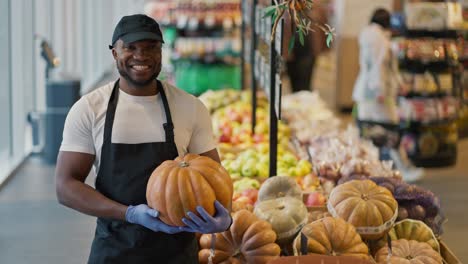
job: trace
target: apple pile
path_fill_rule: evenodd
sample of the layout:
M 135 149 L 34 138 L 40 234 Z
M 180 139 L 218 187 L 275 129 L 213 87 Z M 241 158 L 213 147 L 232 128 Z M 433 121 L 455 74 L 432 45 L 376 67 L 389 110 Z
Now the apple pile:
M 245 177 L 254 178 L 265 179 L 269 177 L 269 161 L 268 144 L 260 144 L 253 148 L 250 148 L 238 154 L 237 156 L 233 154 L 224 156 L 224 160 L 222 162 L 223 167 L 228 171 L 232 179 L 235 180 Z M 310 162 L 304 159 L 300 159 L 290 151 L 279 145 L 278 148 L 277 174 L 280 175 L 295 177 L 303 177 L 307 175 L 311 172 L 312 166 Z
M 226 145 L 236 146 L 240 145 L 245 148 L 246 148 L 254 144 L 268 142 L 269 140 L 269 133 L 268 112 L 266 108 L 261 106 L 257 108 L 256 117 L 256 126 L 253 135 L 251 130 L 252 108 L 250 102 L 239 101 L 219 109 L 214 112 L 212 116 L 214 130 L 219 142 Z M 278 140 L 286 144 L 289 142 L 290 130 L 288 126 L 281 122 L 278 122 Z
M 232 103 L 241 99 L 242 93 L 236 90 L 230 89 L 222 89 L 224 90 L 212 91 L 214 90 L 209 90 L 199 96 L 199 98 L 210 112 L 214 112 L 216 110 L 220 108 L 228 105 Z

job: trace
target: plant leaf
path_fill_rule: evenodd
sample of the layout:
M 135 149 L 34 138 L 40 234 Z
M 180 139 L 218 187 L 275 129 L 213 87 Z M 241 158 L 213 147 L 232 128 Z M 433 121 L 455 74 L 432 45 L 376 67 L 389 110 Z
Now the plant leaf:
M 288 53 L 291 53 L 294 47 L 295 43 L 295 35 L 292 35 L 292 36 L 289 42 L 288 49 Z
M 276 11 L 277 7 L 275 6 L 268 6 L 270 7 L 266 7 L 264 10 L 264 14 L 262 18 L 268 17 L 271 16 L 275 13 L 276 13 Z
M 299 40 L 301 45 L 304 46 L 305 40 L 304 39 L 304 35 L 303 31 L 299 31 Z
M 332 32 L 328 32 L 327 34 L 326 43 L 328 48 L 329 48 L 331 43 L 333 40 L 333 34 Z
M 277 11 L 276 13 L 276 9 L 274 13 L 272 16 L 272 23 L 274 23 L 277 19 L 279 14 L 278 13 Z

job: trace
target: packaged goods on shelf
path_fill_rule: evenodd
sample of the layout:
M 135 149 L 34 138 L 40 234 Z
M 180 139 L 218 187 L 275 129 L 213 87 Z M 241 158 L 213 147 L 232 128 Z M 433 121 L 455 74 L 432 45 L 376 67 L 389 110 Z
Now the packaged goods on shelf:
M 456 2 L 415 2 L 413 3 L 406 3 L 405 7 L 406 25 L 410 29 L 439 30 L 461 28 L 463 24 L 462 9 L 461 4 Z
M 456 40 L 452 39 L 438 39 L 427 37 L 422 38 L 418 38 L 414 39 L 402 38 L 395 39 L 393 42 L 393 47 L 396 51 L 397 56 L 401 59 L 413 60 L 417 60 L 425 62 L 438 61 L 442 61 L 446 59 L 453 59 L 458 60 L 459 54 L 462 53 L 462 47 Z
M 459 104 L 457 99 L 451 96 L 445 96 L 447 97 L 435 98 L 405 98 L 403 97 L 399 99 L 399 110 L 401 119 L 407 121 L 414 121 L 416 122 L 427 123 L 456 119 L 459 107 Z

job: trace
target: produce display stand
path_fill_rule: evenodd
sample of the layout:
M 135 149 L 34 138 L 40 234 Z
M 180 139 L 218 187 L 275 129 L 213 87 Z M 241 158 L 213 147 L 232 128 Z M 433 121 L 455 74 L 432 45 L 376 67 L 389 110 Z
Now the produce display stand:
M 282 200 L 282 198 L 293 198 L 296 202 L 298 197 L 302 197 L 302 201 L 301 205 L 308 213 L 306 218 L 301 216 L 299 221 L 293 223 L 294 228 L 303 228 L 306 219 L 309 224 L 327 213 L 334 216 L 333 221 L 338 217 L 335 211 L 330 214 L 328 210 L 329 206 L 325 200 L 327 194 L 325 185 L 332 182 L 339 173 L 342 178 L 348 177 L 350 181 L 354 180 L 353 176 L 363 176 L 371 178 L 374 174 L 366 175 L 366 170 L 363 165 L 358 171 L 357 167 L 349 166 L 351 163 L 345 164 L 343 162 L 337 172 L 334 162 L 338 162 L 336 157 L 350 149 L 360 152 L 350 159 L 359 159 L 369 158 L 363 163 L 355 163 L 360 166 L 368 162 L 375 162 L 370 158 L 370 154 L 362 155 L 365 144 L 361 142 L 359 136 L 352 138 L 349 131 L 326 134 L 334 138 L 329 141 L 340 146 L 330 145 L 326 148 L 320 150 L 320 145 L 313 145 L 314 142 L 309 141 L 308 145 L 304 145 L 304 138 L 300 139 L 298 134 L 293 134 L 288 138 L 288 142 L 296 151 L 302 147 L 307 147 L 306 154 L 306 160 L 312 161 L 317 156 L 317 152 L 311 152 L 311 148 L 315 147 L 322 152 L 329 150 L 332 161 L 324 167 L 317 161 L 317 167 L 311 164 L 311 169 L 301 177 L 309 176 L 313 175 L 316 178 L 310 177 L 318 182 L 314 189 L 310 189 L 304 188 L 304 181 L 299 182 L 297 175 L 281 173 L 281 165 L 277 166 L 277 162 L 281 163 L 283 157 L 279 151 L 281 147 L 277 144 L 283 142 L 278 135 L 283 125 L 280 121 L 282 117 L 281 108 L 281 100 L 283 100 L 283 117 L 292 128 L 294 122 L 288 118 L 296 110 L 291 105 L 290 97 L 281 98 L 281 80 L 280 76 L 282 59 L 282 36 L 283 26 L 282 22 L 278 25 L 274 40 L 270 40 L 273 27 L 272 18 L 265 15 L 265 9 L 276 3 L 276 1 L 264 0 L 246 0 L 241 2 L 242 18 L 241 32 L 242 38 L 241 65 L 242 85 L 244 91 L 252 95 L 247 101 L 244 95 L 236 97 L 243 104 L 242 107 L 247 106 L 251 103 L 252 112 L 245 111 L 245 108 L 237 109 L 237 114 L 241 113 L 252 118 L 248 122 L 246 118 L 239 121 L 237 117 L 229 119 L 223 119 L 224 123 L 242 123 L 242 129 L 251 130 L 250 137 L 247 144 L 241 140 L 226 140 L 223 136 L 225 132 L 220 120 L 215 120 L 216 128 L 223 130 L 219 138 L 220 141 L 226 149 L 226 154 L 221 157 L 223 165 L 230 175 L 233 180 L 234 190 L 236 196 L 236 188 L 239 187 L 237 192 L 238 196 L 233 198 L 233 219 L 237 219 L 236 214 L 240 212 L 246 215 L 245 210 L 249 210 L 251 215 L 253 213 L 260 220 L 269 222 L 270 225 L 263 225 L 263 230 L 269 231 L 270 228 L 275 231 L 277 236 L 270 242 L 281 248 L 276 255 L 269 255 L 264 253 L 266 257 L 270 257 L 275 260 L 268 262 L 261 262 L 274 264 L 289 263 L 374 263 L 372 259 L 366 261 L 350 257 L 309 254 L 304 250 L 305 253 L 300 256 L 294 256 L 293 244 L 288 244 L 291 238 L 287 238 L 287 243 L 281 235 L 289 232 L 282 232 L 275 229 L 274 225 L 278 225 L 277 221 L 273 221 L 265 216 L 269 213 L 261 214 L 262 203 L 269 200 L 258 199 L 260 193 L 249 192 L 253 189 L 261 193 L 261 187 L 268 186 L 267 181 L 281 181 L 284 175 L 289 180 L 293 178 L 293 183 L 297 183 L 297 190 L 289 197 L 271 198 L 273 202 Z M 231 244 L 232 248 L 228 248 L 229 252 L 218 255 L 218 258 L 224 258 L 226 255 L 236 259 L 241 263 L 249 263 L 244 257 L 250 253 L 242 251 L 242 243 L 245 239 L 244 234 L 248 232 L 251 237 L 253 231 L 247 232 L 246 229 L 232 231 L 237 227 L 236 223 L 245 223 L 245 217 L 242 221 L 234 221 L 228 233 L 223 233 L 224 238 L 219 238 L 226 240 L 233 241 L 236 239 L 242 242 Z M 265 156 L 269 156 L 268 174 L 257 174 L 244 172 L 244 168 L 240 169 L 241 165 L 247 165 L 238 162 L 253 161 L 259 164 L 265 161 L 252 154 L 259 154 L 256 152 L 261 152 Z M 262 122 L 269 119 L 269 131 L 264 130 L 265 135 L 269 132 L 269 138 L 264 141 L 256 141 L 252 138 L 257 135 L 255 128 L 260 126 L 260 121 L 256 122 L 258 117 Z M 440 245 L 440 254 L 445 263 L 452 264 L 461 263 L 442 241 L 439 241 Z M 219 106 L 218 111 L 212 111 L 213 117 L 215 119 L 225 118 L 229 110 L 236 111 L 236 102 L 232 102 L 232 109 L 225 105 Z M 209 244 L 205 239 L 203 249 L 205 254 L 210 249 L 209 263 L 216 257 L 215 248 L 218 240 L 211 239 Z M 315 206 L 310 204 L 308 199 L 312 193 L 322 193 L 325 202 L 320 205 Z M 416 193 L 414 185 L 406 191 L 408 195 L 400 205 L 404 209 L 404 203 L 414 203 L 421 206 L 411 194 Z M 300 102 L 299 107 L 309 112 L 316 112 L 307 107 L 311 100 L 308 97 L 301 94 L 301 98 L 307 98 Z M 278 218 L 287 218 L 296 211 L 301 211 L 299 206 L 297 210 L 284 210 L 288 212 Z M 427 124 L 423 122 L 413 122 L 405 124 L 411 127 L 419 127 Z M 371 241 L 378 242 L 369 238 L 363 238 L 363 242 L 369 247 L 374 246 Z M 257 95 L 264 92 L 269 102 L 268 108 L 265 108 L 266 103 L 264 99 Z M 263 152 L 256 148 L 262 144 L 264 146 L 268 145 L 269 149 Z M 394 174 L 392 169 L 392 176 L 385 175 L 379 175 L 383 178 L 388 177 L 398 178 L 397 173 Z M 315 123 L 306 122 L 305 118 L 301 118 L 294 121 L 302 120 L 306 124 L 313 127 Z M 395 213 L 391 221 L 392 226 L 399 211 L 395 208 Z M 418 190 L 418 194 L 422 197 L 427 198 L 423 190 Z M 401 219 L 418 219 L 409 214 L 405 217 Z M 426 200 L 430 203 L 437 203 L 438 199 L 436 196 L 433 200 Z M 336 182 L 331 188 L 340 187 L 340 183 Z M 293 189 L 292 185 L 288 185 L 283 182 L 281 187 L 287 186 Z M 389 185 L 395 189 L 403 185 Z M 234 204 L 237 202 L 236 206 L 240 206 L 244 205 L 247 207 L 237 207 L 234 211 Z M 331 123 L 331 117 L 327 117 L 326 122 Z M 328 139 L 323 134 L 322 143 Z M 302 156 L 297 151 L 293 156 Z M 346 174 L 346 170 L 340 171 L 343 168 L 348 169 L 349 174 Z M 383 173 L 386 171 L 382 167 L 379 173 Z M 328 182 L 321 182 L 329 176 Z M 420 96 L 417 94 L 412 94 L 407 97 L 416 96 Z M 441 214 L 443 213 L 437 209 L 431 208 Z M 260 113 L 263 113 L 264 119 L 260 118 Z M 287 204 L 282 204 L 280 207 L 285 208 Z M 291 230 L 295 232 L 295 238 L 299 231 Z M 223 245 L 218 250 L 224 251 Z M 252 196 L 255 196 L 255 202 L 251 203 L 253 200 Z M 440 239 L 433 235 L 435 241 Z M 270 192 L 274 188 L 270 184 Z M 335 150 L 326 149 L 336 147 Z M 248 187 L 241 188 L 241 184 Z M 223 97 L 229 97 L 226 93 Z M 406 190 L 406 188 L 400 188 L 400 190 Z M 376 161 L 381 162 L 377 157 Z M 257 185 L 252 185 L 253 181 Z M 428 215 L 424 210 L 424 215 Z M 289 201 L 290 205 L 294 203 Z M 255 232 L 261 232 L 260 229 Z M 236 233 L 235 237 L 231 235 Z M 266 117 L 267 111 L 269 115 Z M 402 131 L 398 128 L 398 132 Z M 371 228 L 378 228 L 373 226 Z

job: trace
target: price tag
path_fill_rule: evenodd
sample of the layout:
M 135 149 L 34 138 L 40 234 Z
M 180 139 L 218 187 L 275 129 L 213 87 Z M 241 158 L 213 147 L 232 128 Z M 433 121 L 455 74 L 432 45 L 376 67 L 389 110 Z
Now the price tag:
M 281 78 L 279 73 L 276 73 L 275 76 L 275 109 L 278 120 L 281 120 L 281 103 L 282 87 Z
M 266 63 L 266 59 L 265 62 L 265 89 L 270 90 L 271 90 L 271 65 Z
M 255 32 L 257 32 L 257 34 L 260 32 L 261 28 L 260 21 L 261 23 L 261 10 L 259 5 L 256 5 L 255 10 Z
M 260 61 L 260 55 L 258 50 L 256 50 L 255 53 L 254 71 L 254 76 L 256 80 L 259 80 L 260 74 L 260 66 L 261 68 Z
M 275 47 L 277 54 L 282 55 L 282 44 L 283 26 L 283 20 L 280 20 L 276 29 L 275 38 Z
M 272 30 L 272 19 L 271 17 L 267 17 L 263 19 L 265 20 L 264 24 L 265 28 L 264 34 L 264 38 L 265 42 L 269 45 L 268 46 L 272 45 L 270 43 L 270 38 Z
M 264 61 L 263 57 L 260 57 L 260 72 L 259 81 L 260 85 L 264 90 L 265 88 L 265 80 L 264 75 L 265 77 Z
M 248 38 L 244 39 L 244 60 L 245 62 L 250 64 L 251 62 L 251 55 L 250 57 L 251 51 L 251 43 L 250 39 L 246 39 Z

